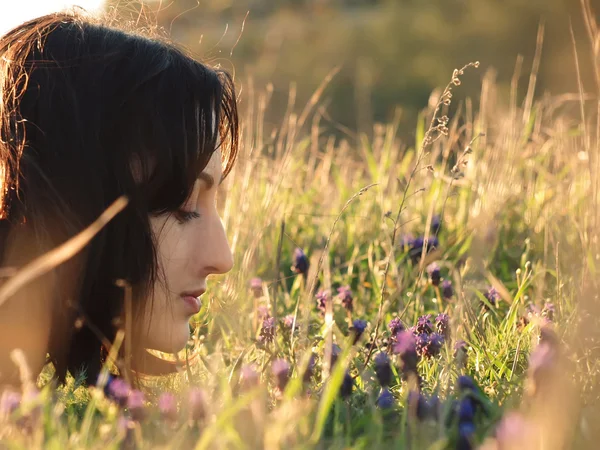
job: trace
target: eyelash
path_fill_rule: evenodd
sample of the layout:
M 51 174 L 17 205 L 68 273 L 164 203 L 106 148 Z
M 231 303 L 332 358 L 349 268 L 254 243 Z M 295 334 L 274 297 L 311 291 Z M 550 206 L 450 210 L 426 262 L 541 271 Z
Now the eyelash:
M 190 221 L 191 220 L 196 219 L 200 217 L 199 213 L 195 211 L 187 211 L 179 210 L 174 213 L 174 214 L 179 223 L 182 224 Z

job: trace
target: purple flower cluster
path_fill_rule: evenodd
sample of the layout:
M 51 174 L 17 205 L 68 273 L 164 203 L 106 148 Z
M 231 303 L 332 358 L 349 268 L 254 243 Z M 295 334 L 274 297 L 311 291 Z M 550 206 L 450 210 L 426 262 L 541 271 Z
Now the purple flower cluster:
M 428 253 L 435 249 L 439 247 L 439 239 L 435 236 L 428 236 L 430 237 L 419 236 L 409 241 L 409 252 L 411 259 L 415 262 L 420 260 L 422 252 L 424 247 L 426 247 L 426 253 Z
M 450 336 L 450 329 L 449 318 L 448 314 L 441 313 L 435 318 L 436 329 L 438 333 L 444 337 L 444 339 L 448 340 Z
M 431 321 L 431 316 L 430 314 L 419 317 L 417 323 L 411 330 L 415 336 L 415 348 L 418 355 L 424 357 L 430 358 L 438 355 L 445 341 L 444 336 L 438 332 L 434 332 L 433 325 Z M 436 327 L 437 325 L 437 317 L 436 319 Z
M 402 331 L 396 335 L 394 344 L 392 349 L 394 354 L 399 355 L 400 359 L 400 368 L 403 374 L 404 378 L 407 378 L 409 374 L 417 375 L 417 368 L 418 356 L 416 348 L 416 341 L 414 335 L 409 331 Z
M 292 270 L 296 273 L 306 276 L 308 274 L 309 266 L 309 262 L 308 258 L 304 252 L 301 248 L 296 248 L 294 252 L 294 261 L 292 266 Z
M 338 297 L 342 304 L 344 308 L 350 312 L 354 311 L 353 310 L 353 298 L 352 293 L 349 286 L 342 286 L 337 289 L 338 293 Z
M 374 361 L 374 365 L 376 376 L 380 384 L 383 388 L 390 386 L 392 379 L 393 374 L 392 371 L 389 358 L 387 354 L 382 351 L 375 356 Z
M 452 284 L 450 280 L 445 280 L 441 283 L 441 287 L 442 295 L 445 299 L 451 299 L 454 294 L 454 290 Z
M 407 398 L 407 406 L 411 415 L 421 421 L 429 419 L 438 420 L 440 413 L 440 403 L 439 398 L 435 395 L 428 399 L 426 396 L 419 392 L 415 391 L 410 391 Z
M 357 320 L 354 320 L 352 325 L 350 328 L 350 330 L 353 336 L 353 344 L 356 344 L 366 329 L 368 324 L 366 321 L 359 319 L 355 319 Z
M 276 332 L 276 323 L 274 317 L 266 317 L 263 321 L 262 326 L 260 331 L 259 342 L 264 343 L 270 343 L 274 340 Z
M 289 380 L 291 373 L 291 366 L 286 360 L 282 359 L 276 359 L 272 364 L 271 368 L 275 381 L 276 386 L 280 391 L 284 390 Z
M 485 294 L 484 292 L 484 296 L 489 303 L 493 306 L 497 306 L 498 300 L 500 299 L 500 295 L 498 291 L 492 286 L 491 287 L 490 286 Z
M 394 340 L 396 335 L 401 332 L 405 330 L 405 326 L 400 319 L 401 318 L 394 318 L 389 322 L 388 327 L 390 331 L 392 338 L 392 340 Z
M 331 301 L 331 298 L 329 290 L 326 290 L 322 289 L 317 292 L 316 296 L 317 304 L 317 308 L 323 313 L 325 313 L 327 305 L 327 302 Z
M 434 286 L 439 286 L 439 285 L 441 281 L 441 271 L 440 267 L 437 263 L 433 262 L 427 266 L 426 270 L 429 276 L 431 284 Z
M 376 405 L 381 409 L 390 409 L 394 407 L 395 401 L 393 395 L 387 387 L 382 387 L 381 391 L 376 400 Z
M 434 215 L 432 218 L 431 222 L 431 226 L 430 228 L 432 233 L 436 235 L 438 234 L 441 228 L 442 220 L 441 216 L 439 215 Z
M 252 291 L 255 297 L 257 298 L 261 297 L 263 292 L 262 283 L 262 279 L 257 277 L 250 279 L 250 288 Z

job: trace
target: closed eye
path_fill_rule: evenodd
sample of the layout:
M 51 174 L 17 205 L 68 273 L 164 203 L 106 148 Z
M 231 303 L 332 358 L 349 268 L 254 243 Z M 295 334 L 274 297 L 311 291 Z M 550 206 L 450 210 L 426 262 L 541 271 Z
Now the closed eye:
M 200 214 L 196 211 L 188 211 L 178 210 L 174 212 L 174 215 L 177 220 L 181 224 L 188 222 L 191 220 L 196 219 L 200 217 Z

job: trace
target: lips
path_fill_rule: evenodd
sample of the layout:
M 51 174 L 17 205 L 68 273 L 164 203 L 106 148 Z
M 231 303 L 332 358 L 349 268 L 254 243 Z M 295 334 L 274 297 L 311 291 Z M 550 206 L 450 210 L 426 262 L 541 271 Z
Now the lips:
M 195 291 L 185 292 L 180 295 L 186 307 L 188 313 L 191 315 L 197 314 L 200 310 L 201 306 L 201 302 L 199 298 L 205 291 L 205 289 L 201 289 Z

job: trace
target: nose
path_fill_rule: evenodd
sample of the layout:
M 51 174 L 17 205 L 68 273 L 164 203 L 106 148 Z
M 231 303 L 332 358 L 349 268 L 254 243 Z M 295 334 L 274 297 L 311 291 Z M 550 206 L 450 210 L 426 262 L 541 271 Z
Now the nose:
M 223 274 L 229 272 L 232 268 L 234 263 L 233 256 L 225 231 L 222 221 L 217 214 L 213 222 L 212 231 L 209 235 L 201 251 L 205 256 L 205 264 L 203 270 L 206 276 L 210 274 Z

